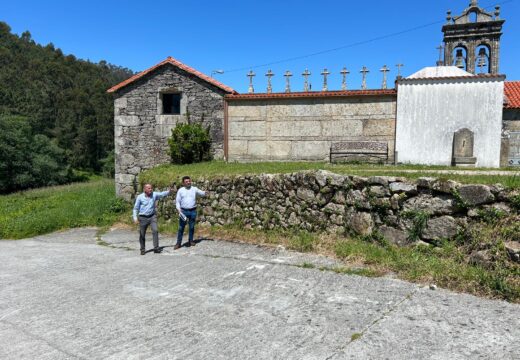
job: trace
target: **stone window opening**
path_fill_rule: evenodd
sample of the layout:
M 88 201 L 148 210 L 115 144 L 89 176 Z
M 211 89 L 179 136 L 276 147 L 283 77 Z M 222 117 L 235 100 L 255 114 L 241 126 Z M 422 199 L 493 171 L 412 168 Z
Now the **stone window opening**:
M 182 93 L 161 93 L 162 109 L 162 114 L 167 115 L 181 115 L 181 103 Z

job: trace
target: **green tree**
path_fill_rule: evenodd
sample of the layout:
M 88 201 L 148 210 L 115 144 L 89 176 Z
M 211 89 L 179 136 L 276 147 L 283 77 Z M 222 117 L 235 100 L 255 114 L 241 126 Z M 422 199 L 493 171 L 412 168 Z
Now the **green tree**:
M 41 134 L 33 135 L 30 123 L 26 118 L 19 116 L 0 116 L 0 193 L 6 193 L 23 189 L 54 185 L 66 183 L 72 180 L 72 173 L 65 161 L 64 150 L 46 136 Z
M 114 148 L 113 133 L 113 97 L 106 93 L 107 89 L 133 75 L 132 71 L 103 61 L 97 64 L 79 59 L 72 55 L 64 55 L 62 51 L 51 43 L 43 46 L 34 42 L 28 30 L 19 36 L 11 33 L 11 28 L 4 22 L 0 22 L 0 115 L 14 115 L 27 117 L 32 134 L 43 134 L 61 148 L 66 150 L 64 154 L 64 162 L 75 168 L 98 172 L 102 171 L 103 161 Z

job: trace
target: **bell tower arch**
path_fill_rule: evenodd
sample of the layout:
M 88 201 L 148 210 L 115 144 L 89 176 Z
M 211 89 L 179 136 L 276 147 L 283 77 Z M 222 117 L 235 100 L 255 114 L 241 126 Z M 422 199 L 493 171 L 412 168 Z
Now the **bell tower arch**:
M 500 18 L 500 7 L 496 5 L 494 14 L 489 13 L 479 6 L 477 0 L 472 0 L 468 8 L 459 16 L 453 16 L 449 10 L 447 14 L 447 23 L 443 26 L 442 30 L 444 34 L 444 66 L 451 66 L 455 65 L 473 74 L 477 73 L 477 67 L 484 72 L 492 74 L 498 74 L 499 70 L 499 61 L 500 41 L 502 33 L 502 27 L 505 21 Z

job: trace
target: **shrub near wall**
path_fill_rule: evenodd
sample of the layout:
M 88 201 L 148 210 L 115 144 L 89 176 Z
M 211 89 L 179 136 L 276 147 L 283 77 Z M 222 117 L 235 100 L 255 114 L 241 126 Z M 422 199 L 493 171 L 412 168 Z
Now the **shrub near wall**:
M 480 222 L 487 217 L 513 216 L 518 213 L 519 195 L 498 185 L 464 185 L 448 180 L 440 180 L 433 178 L 421 178 L 414 182 L 406 182 L 403 178 L 375 176 L 369 178 L 339 175 L 323 170 L 280 175 L 263 175 L 243 176 L 206 180 L 200 179 L 195 186 L 211 192 L 211 196 L 200 200 L 200 223 L 215 226 L 233 224 L 255 229 L 295 228 L 313 232 L 336 232 L 365 237 L 383 237 L 388 241 L 397 245 L 404 246 L 420 242 L 434 244 L 463 235 L 473 222 Z M 175 216 L 173 205 L 165 203 L 160 205 L 167 216 Z M 511 259 L 520 259 L 517 244 L 511 244 Z

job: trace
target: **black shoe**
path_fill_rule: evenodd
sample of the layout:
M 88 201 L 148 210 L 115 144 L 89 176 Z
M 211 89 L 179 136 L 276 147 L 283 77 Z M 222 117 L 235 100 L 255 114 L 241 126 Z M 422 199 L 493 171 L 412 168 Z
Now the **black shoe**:
M 162 248 L 154 248 L 154 251 L 152 252 L 157 253 L 161 253 L 162 252 Z
M 174 247 L 174 250 L 176 250 L 180 248 L 182 246 L 178 244 L 177 243 Z
M 190 241 L 188 244 L 188 246 L 194 246 L 197 244 L 193 241 Z
M 140 250 L 140 255 L 145 255 L 146 251 L 144 250 Z

